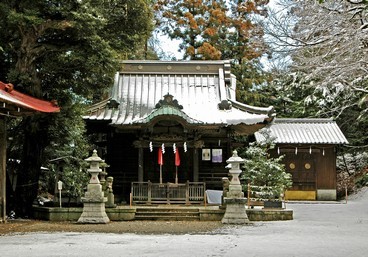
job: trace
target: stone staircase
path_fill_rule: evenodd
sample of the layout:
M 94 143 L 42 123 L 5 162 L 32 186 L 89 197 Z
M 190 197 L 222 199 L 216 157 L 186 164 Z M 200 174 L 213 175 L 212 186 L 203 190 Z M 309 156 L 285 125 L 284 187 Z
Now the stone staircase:
M 200 216 L 199 209 L 197 208 L 173 207 L 171 206 L 170 208 L 166 207 L 156 207 L 137 207 L 136 209 L 135 220 L 164 220 L 187 221 L 200 221 Z

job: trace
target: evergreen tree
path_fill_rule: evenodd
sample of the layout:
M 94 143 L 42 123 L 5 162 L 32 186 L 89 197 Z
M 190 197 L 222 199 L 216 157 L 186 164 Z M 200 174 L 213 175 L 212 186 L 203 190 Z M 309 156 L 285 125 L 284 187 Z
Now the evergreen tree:
M 282 155 L 276 158 L 271 158 L 268 151 L 274 147 L 268 135 L 266 130 L 263 130 L 266 140 L 264 143 L 251 143 L 248 148 L 241 150 L 240 156 L 245 159 L 244 170 L 242 174 L 242 179 L 244 182 L 244 191 L 247 192 L 248 188 L 248 182 L 250 185 L 250 190 L 252 193 L 252 197 L 263 199 L 279 199 L 286 189 L 290 188 L 292 184 L 291 174 L 287 173 L 283 164 L 282 163 L 283 156 Z
M 52 0 L 8 0 L 0 2 L 0 81 L 13 83 L 16 89 L 37 97 L 51 100 L 56 98 L 62 113 L 53 115 L 37 115 L 25 118 L 10 131 L 14 133 L 13 145 L 19 144 L 24 145 L 21 149 L 17 146 L 12 147 L 16 152 L 10 152 L 9 157 L 21 159 L 21 167 L 18 171 L 18 186 L 15 192 L 17 215 L 29 215 L 32 202 L 36 196 L 41 165 L 45 164 L 47 159 L 52 159 L 58 151 L 74 154 L 79 158 L 86 157 L 88 148 L 82 139 L 83 129 L 81 117 L 82 105 L 106 95 L 106 90 L 112 82 L 113 75 L 118 68 L 118 60 L 122 58 L 135 58 L 140 49 L 144 48 L 152 29 L 152 17 L 149 3 L 145 0 L 109 0 L 105 1 L 79 0 L 56 1 Z M 76 147 L 72 150 L 72 140 Z
M 237 78 L 238 87 L 237 96 L 238 100 L 252 104 L 262 103 L 254 88 L 265 83 L 268 79 L 268 74 L 262 71 L 262 67 L 260 63 L 260 57 L 267 52 L 267 47 L 263 38 L 263 30 L 256 18 L 257 17 L 262 17 L 266 15 L 265 7 L 269 1 L 254 1 L 234 0 L 228 1 L 222 0 L 218 1 L 210 0 L 182 0 L 178 1 L 158 0 L 155 6 L 157 24 L 160 30 L 171 38 L 183 40 L 180 46 L 180 50 L 184 52 L 184 58 L 194 60 L 222 60 L 229 59 L 232 61 L 233 71 Z

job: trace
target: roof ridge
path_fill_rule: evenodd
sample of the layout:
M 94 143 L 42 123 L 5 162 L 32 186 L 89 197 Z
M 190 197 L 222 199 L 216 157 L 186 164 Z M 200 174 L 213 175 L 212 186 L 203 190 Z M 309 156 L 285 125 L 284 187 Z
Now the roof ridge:
M 259 114 L 263 114 L 272 115 L 275 111 L 273 106 L 265 107 L 258 107 L 249 105 L 236 101 L 229 99 L 226 100 L 230 101 L 233 106 L 245 111 L 252 113 Z
M 275 121 L 274 119 L 274 123 L 327 123 L 334 122 L 336 121 L 332 118 L 279 118 L 276 117 Z

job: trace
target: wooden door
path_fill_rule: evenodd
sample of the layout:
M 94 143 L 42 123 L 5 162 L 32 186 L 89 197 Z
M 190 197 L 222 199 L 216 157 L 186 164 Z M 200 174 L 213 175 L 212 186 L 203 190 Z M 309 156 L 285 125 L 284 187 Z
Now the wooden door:
M 285 161 L 287 171 L 292 174 L 293 185 L 290 190 L 307 191 L 312 191 L 316 190 L 316 178 L 315 163 L 313 158 L 313 154 L 307 153 L 299 153 L 296 155 L 289 154 L 291 155 L 286 156 Z

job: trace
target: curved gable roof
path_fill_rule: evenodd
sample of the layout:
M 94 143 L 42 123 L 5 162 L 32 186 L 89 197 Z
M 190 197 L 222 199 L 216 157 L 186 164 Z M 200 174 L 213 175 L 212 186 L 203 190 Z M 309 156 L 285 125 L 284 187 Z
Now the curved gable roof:
M 142 118 L 133 122 L 134 124 L 139 123 L 149 123 L 156 119 L 156 118 L 165 117 L 169 119 L 174 116 L 183 120 L 187 123 L 190 124 L 202 124 L 202 122 L 194 119 L 190 117 L 184 112 L 180 109 L 184 108 L 182 106 L 178 104 L 177 100 L 173 100 L 173 96 L 168 94 L 166 95 L 165 95 L 163 100 L 161 100 L 156 104 L 156 108 L 149 114 Z
M 246 108 L 235 100 L 235 78 L 230 72 L 230 63 L 226 61 L 178 61 L 174 62 L 156 61 L 124 61 L 122 70 L 116 74 L 111 96 L 119 105 L 112 108 L 107 107 L 107 101 L 105 101 L 106 108 L 96 108 L 83 118 L 90 120 L 109 120 L 111 125 L 122 128 L 126 126 L 141 124 L 150 120 L 156 115 L 170 115 L 171 108 L 156 109 L 156 104 L 167 94 L 172 95 L 183 107 L 176 115 L 193 124 L 226 126 L 231 125 L 242 125 L 267 124 L 274 116 L 272 108 L 250 107 Z

